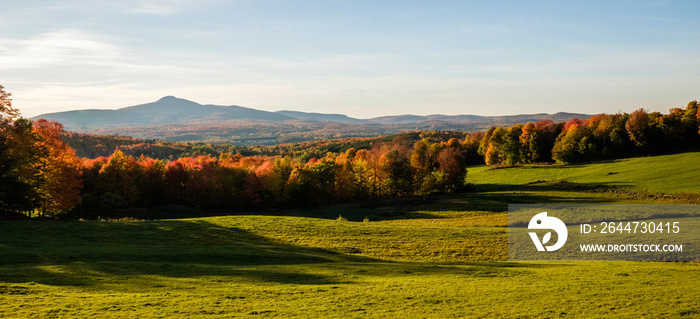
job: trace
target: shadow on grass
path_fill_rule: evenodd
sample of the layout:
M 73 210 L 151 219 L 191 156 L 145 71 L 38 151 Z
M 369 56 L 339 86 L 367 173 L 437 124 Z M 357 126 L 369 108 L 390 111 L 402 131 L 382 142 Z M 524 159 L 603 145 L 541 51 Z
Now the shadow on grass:
M 285 283 L 314 284 L 325 284 L 338 283 L 336 279 L 300 273 L 283 274 L 258 270 L 247 270 L 243 268 L 270 265 L 296 265 L 329 263 L 345 261 L 363 262 L 371 260 L 365 257 L 346 255 L 323 249 L 295 246 L 275 242 L 242 229 L 224 227 L 201 221 L 171 221 L 144 222 L 7 222 L 0 224 L 0 228 L 6 236 L 3 242 L 3 259 L 0 264 L 6 271 L 0 272 L 0 281 L 34 282 L 52 285 L 89 285 L 102 274 L 122 276 L 143 275 L 157 275 L 170 277 L 223 276 L 230 275 L 231 267 L 237 267 L 235 275 Z
M 202 221 L 169 221 L 137 222 L 0 222 L 0 232 L 5 234 L 0 265 L 0 283 L 36 283 L 55 286 L 71 286 L 113 290 L 115 284 L 130 287 L 157 287 L 158 283 L 173 280 L 192 278 L 214 278 L 218 281 L 312 285 L 333 285 L 349 283 L 366 276 L 395 276 L 429 274 L 448 274 L 471 277 L 511 276 L 521 274 L 508 269 L 538 267 L 537 264 L 478 262 L 444 264 L 397 262 L 339 253 L 328 250 L 280 243 L 235 227 L 225 227 Z
M 436 212 L 463 211 L 508 212 L 508 204 L 535 204 L 550 203 L 595 204 L 616 202 L 620 199 L 594 192 L 601 188 L 614 186 L 548 182 L 539 182 L 525 185 L 481 184 L 476 186 L 477 192 L 456 194 L 434 194 L 424 197 L 412 197 L 361 202 L 306 209 L 267 212 L 271 215 L 285 215 L 334 219 L 340 216 L 351 221 L 361 221 L 366 217 L 373 221 L 404 219 L 446 218 L 445 216 L 431 213 Z

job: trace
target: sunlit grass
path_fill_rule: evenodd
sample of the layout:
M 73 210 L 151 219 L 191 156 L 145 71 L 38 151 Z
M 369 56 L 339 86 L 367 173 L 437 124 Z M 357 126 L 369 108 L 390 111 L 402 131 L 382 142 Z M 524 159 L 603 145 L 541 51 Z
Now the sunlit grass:
M 654 192 L 670 193 L 687 192 L 700 193 L 700 170 L 697 165 L 700 161 L 700 152 L 689 152 L 677 154 L 647 157 L 640 157 L 574 165 L 532 165 L 517 167 L 497 169 L 490 169 L 486 166 L 469 167 L 468 181 L 485 189 L 507 185 L 524 185 L 539 181 L 556 181 L 560 180 L 577 183 L 590 183 L 629 188 Z
M 0 267 L 0 316 L 19 317 L 138 317 L 207 316 L 221 317 L 254 316 L 321 318 L 414 316 L 431 318 L 500 316 L 513 317 L 591 316 L 644 317 L 698 315 L 700 294 L 696 288 L 700 275 L 699 263 L 574 262 L 531 262 L 517 263 L 505 261 L 505 228 L 497 226 L 458 225 L 460 221 L 472 219 L 485 224 L 492 216 L 497 224 L 503 213 L 452 211 L 433 213 L 440 218 L 390 220 L 371 222 L 357 222 L 301 217 L 257 216 L 235 216 L 180 220 L 123 222 L 66 222 L 52 223 L 5 222 L 0 224 L 4 236 L 3 263 Z

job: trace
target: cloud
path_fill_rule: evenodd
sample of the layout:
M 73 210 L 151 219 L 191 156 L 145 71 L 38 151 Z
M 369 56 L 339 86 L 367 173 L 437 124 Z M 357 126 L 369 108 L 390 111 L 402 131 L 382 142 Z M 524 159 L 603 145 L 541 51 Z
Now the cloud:
M 187 3 L 186 1 L 172 0 L 161 0 L 159 1 L 135 1 L 130 7 L 125 10 L 128 13 L 144 14 L 167 15 L 174 14 L 179 12 L 185 9 Z
M 5 38 L 0 38 L 0 70 L 35 68 L 40 68 L 49 65 L 88 64 L 102 63 L 115 60 L 123 52 L 119 47 L 111 44 L 98 37 L 83 31 L 70 29 L 50 32 L 37 35 L 27 40 L 21 40 Z
M 201 0 L 197 1 L 185 0 L 134 0 L 130 1 L 126 1 L 122 2 L 126 13 L 135 14 L 167 15 L 177 14 L 183 12 L 204 8 L 220 3 L 220 0 Z

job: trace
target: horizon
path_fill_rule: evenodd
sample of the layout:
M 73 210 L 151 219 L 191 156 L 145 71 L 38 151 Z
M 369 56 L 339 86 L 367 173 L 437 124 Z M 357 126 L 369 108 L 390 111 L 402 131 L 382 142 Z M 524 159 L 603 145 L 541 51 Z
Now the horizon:
M 559 112 L 547 113 L 543 112 L 535 113 L 528 113 L 492 115 L 472 114 L 454 114 L 434 113 L 422 115 L 405 113 L 403 114 L 393 114 L 381 115 L 373 117 L 355 117 L 342 113 L 330 113 L 308 112 L 290 109 L 270 110 L 260 110 L 275 113 L 280 112 L 299 112 L 313 114 L 339 115 L 346 116 L 353 119 L 364 120 L 369 120 L 386 117 L 417 116 L 429 117 L 430 116 L 478 116 L 487 117 L 510 116 L 531 115 L 544 114 L 553 115 L 559 113 L 566 113 L 586 115 L 590 116 L 595 114 L 578 113 L 568 112 Z M 96 110 L 107 111 L 115 111 L 127 108 L 155 103 L 168 98 L 172 98 L 178 100 L 182 100 L 195 103 L 202 106 L 207 105 L 226 107 L 241 107 L 251 109 L 259 110 L 242 105 L 232 104 L 224 104 L 220 105 L 216 104 L 202 103 L 191 99 L 183 98 L 171 95 L 167 95 L 154 101 L 113 108 L 90 108 L 59 111 L 39 114 L 30 117 L 28 116 L 25 118 L 37 118 L 43 115 L 49 115 L 59 113 L 79 111 L 92 111 Z
M 57 4 L 47 0 L 8 3 L 0 14 L 0 82 L 13 96 L 14 105 L 28 118 L 48 113 L 85 109 L 113 109 L 146 103 L 160 96 L 183 96 L 200 104 L 235 105 L 272 112 L 289 110 L 312 113 L 341 114 L 360 119 L 408 114 L 423 116 L 435 114 L 495 116 L 560 112 L 588 114 L 630 112 L 640 108 L 667 113 L 669 108 L 681 107 L 698 98 L 696 83 L 700 83 L 700 55 L 695 53 L 700 34 L 695 25 L 700 3 L 692 1 L 597 1 L 582 3 L 521 2 L 508 1 L 504 3 L 444 1 L 438 3 L 406 2 L 243 1 L 208 0 L 196 4 L 179 0 L 129 0 L 116 3 L 96 0 L 78 0 Z

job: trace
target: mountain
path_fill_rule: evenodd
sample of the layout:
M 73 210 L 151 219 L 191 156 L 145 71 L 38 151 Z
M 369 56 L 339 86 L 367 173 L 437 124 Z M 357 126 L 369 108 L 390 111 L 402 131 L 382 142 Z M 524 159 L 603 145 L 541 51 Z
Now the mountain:
M 294 111 L 286 111 L 278 111 L 274 113 L 279 114 L 296 119 L 302 120 L 306 120 L 320 122 L 326 122 L 349 123 L 364 123 L 368 121 L 349 117 L 345 115 L 341 114 L 332 114 L 314 113 L 310 113 Z
M 233 105 L 229 106 L 205 105 L 171 96 L 167 96 L 154 102 L 113 110 L 82 110 L 43 114 L 32 118 L 32 120 L 43 118 L 60 122 L 67 128 L 78 128 L 82 129 L 97 128 L 108 126 L 141 126 L 221 122 L 245 120 L 243 121 L 281 122 L 294 119 L 285 115 Z
M 425 116 L 409 115 L 386 116 L 367 119 L 359 119 L 340 114 L 309 113 L 289 110 L 270 112 L 234 105 L 227 106 L 205 105 L 171 96 L 166 96 L 154 102 L 112 110 L 82 110 L 43 114 L 30 119 L 33 120 L 44 119 L 57 121 L 63 124 L 66 130 L 83 133 L 128 135 L 136 138 L 159 139 L 170 141 L 202 141 L 214 143 L 228 143 L 242 145 L 274 144 L 315 140 L 354 137 L 368 137 L 395 134 L 400 132 L 430 130 L 445 130 L 471 132 L 487 130 L 491 126 L 508 126 L 519 123 L 535 122 L 545 119 L 561 122 L 574 118 L 586 119 L 591 115 L 570 113 L 509 115 L 505 116 L 453 115 L 434 114 Z
M 368 120 L 375 123 L 388 124 L 414 123 L 418 122 L 427 121 L 428 117 L 427 116 L 407 115 L 400 115 L 396 116 L 385 116 L 373 118 Z
M 388 124 L 398 124 L 417 123 L 434 122 L 457 123 L 464 123 L 477 124 L 490 123 L 493 125 L 510 125 L 518 123 L 536 122 L 542 120 L 548 119 L 557 122 L 567 121 L 574 118 L 587 119 L 591 115 L 583 114 L 558 112 L 560 113 L 550 114 L 545 113 L 495 116 L 463 115 L 446 115 L 436 114 L 424 116 L 410 115 L 386 116 L 369 119 L 368 121 L 375 123 Z

